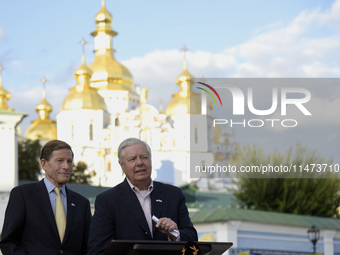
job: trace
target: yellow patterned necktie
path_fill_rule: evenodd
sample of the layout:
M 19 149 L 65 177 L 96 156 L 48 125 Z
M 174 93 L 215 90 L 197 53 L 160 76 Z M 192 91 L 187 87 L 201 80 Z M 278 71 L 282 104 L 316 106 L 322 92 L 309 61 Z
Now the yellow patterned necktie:
M 55 188 L 54 190 L 57 195 L 56 198 L 55 214 L 55 218 L 59 234 L 61 242 L 62 242 L 64 237 L 66 226 L 66 217 L 64 207 L 61 199 L 60 192 L 60 188 L 56 187 Z

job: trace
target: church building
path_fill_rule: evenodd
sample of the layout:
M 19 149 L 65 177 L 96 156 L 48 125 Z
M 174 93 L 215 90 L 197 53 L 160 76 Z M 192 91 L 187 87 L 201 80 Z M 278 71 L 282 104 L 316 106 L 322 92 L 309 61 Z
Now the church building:
M 113 186 L 122 181 L 124 177 L 118 163 L 117 149 L 120 142 L 129 137 L 136 137 L 148 143 L 152 149 L 153 169 L 153 179 L 180 186 L 188 183 L 194 179 L 190 177 L 190 160 L 197 158 L 202 162 L 213 164 L 215 159 L 211 145 L 214 138 L 214 132 L 210 124 L 212 104 L 208 104 L 202 110 L 201 94 L 192 90 L 195 80 L 194 76 L 188 71 L 185 46 L 184 50 L 183 71 L 175 80 L 180 90 L 173 95 L 171 100 L 164 110 L 147 103 L 149 88 L 137 86 L 129 69 L 115 59 L 113 44 L 113 39 L 118 33 L 112 29 L 113 18 L 102 0 L 101 7 L 94 20 L 96 27 L 91 34 L 94 38 L 94 60 L 87 66 L 84 53 L 85 40 L 81 42 L 83 46 L 83 56 L 79 67 L 74 72 L 75 84 L 64 99 L 56 121 L 51 120 L 49 116 L 52 109 L 43 92 L 42 100 L 36 107 L 39 118 L 31 123 L 25 134 L 26 139 L 39 139 L 43 143 L 48 140 L 55 139 L 64 140 L 72 146 L 74 153 L 75 164 L 80 161 L 85 162 L 88 168 L 87 172 L 96 172 L 92 180 L 92 185 Z

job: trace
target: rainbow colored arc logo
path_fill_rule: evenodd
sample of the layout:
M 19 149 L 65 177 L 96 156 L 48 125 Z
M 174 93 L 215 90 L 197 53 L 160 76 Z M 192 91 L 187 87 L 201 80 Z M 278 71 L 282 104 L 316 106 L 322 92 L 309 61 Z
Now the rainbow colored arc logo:
M 210 90 L 214 92 L 214 93 L 218 98 L 221 105 L 222 107 L 222 102 L 220 97 L 216 90 L 211 86 L 205 83 L 201 82 L 196 82 L 198 83 L 209 88 Z M 197 88 L 202 90 L 209 94 L 213 100 L 215 104 L 216 105 L 217 105 L 216 101 L 214 97 L 211 92 L 210 92 L 206 89 L 205 88 L 197 87 Z

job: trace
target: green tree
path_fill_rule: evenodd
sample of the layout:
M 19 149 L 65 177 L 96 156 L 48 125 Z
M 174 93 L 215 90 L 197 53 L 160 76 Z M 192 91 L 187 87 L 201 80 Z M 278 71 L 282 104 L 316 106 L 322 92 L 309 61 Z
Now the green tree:
M 68 182 L 72 183 L 87 184 L 90 182 L 90 181 L 92 177 L 96 175 L 95 171 L 93 171 L 90 173 L 85 173 L 86 169 L 87 171 L 87 166 L 86 162 L 80 161 L 75 165 L 74 164 L 73 170 L 71 174 L 70 181 Z
M 340 178 L 334 178 L 330 175 L 321 176 L 323 172 L 319 173 L 315 171 L 311 172 L 312 164 L 320 164 L 324 163 L 331 164 L 331 159 L 327 162 L 314 151 L 309 151 L 299 144 L 295 150 L 289 149 L 284 156 L 276 152 L 269 156 L 265 156 L 264 151 L 256 147 L 245 146 L 243 150 L 239 150 L 238 166 L 259 166 L 263 165 L 280 166 L 304 166 L 301 171 L 298 168 L 298 173 L 275 176 L 280 178 L 273 178 L 269 175 L 243 173 L 239 175 L 235 180 L 236 187 L 233 191 L 241 206 L 246 208 L 269 211 L 281 212 L 297 214 L 339 218 L 338 208 L 340 203 L 340 197 L 339 193 L 340 187 Z M 306 166 L 310 167 L 308 173 L 304 167 Z
M 18 143 L 18 164 L 19 180 L 28 180 L 37 181 L 41 171 L 40 162 L 39 160 L 40 156 L 41 147 L 40 142 L 39 140 L 31 140 L 27 139 L 29 140 L 24 140 Z

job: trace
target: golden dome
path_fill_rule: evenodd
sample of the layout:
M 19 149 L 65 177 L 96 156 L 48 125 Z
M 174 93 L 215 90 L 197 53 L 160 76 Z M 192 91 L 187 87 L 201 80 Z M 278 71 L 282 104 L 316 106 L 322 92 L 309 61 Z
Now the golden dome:
M 105 2 L 106 1 L 102 0 L 102 7 L 100 11 L 99 11 L 95 17 L 96 24 L 97 23 L 103 22 L 105 21 L 109 23 L 112 23 L 113 20 L 111 15 L 107 10 L 105 7 Z
M 7 106 L 7 102 L 11 97 L 11 96 L 10 92 L 9 92 L 4 89 L 3 88 L 1 82 L 0 84 L 0 109 L 4 109 L 7 110 L 10 108 Z
M 35 108 L 35 109 L 38 114 L 40 119 L 43 120 L 49 119 L 49 115 L 51 111 L 52 113 L 53 108 L 52 107 L 46 100 L 44 94 L 42 100 Z
M 33 121 L 27 130 L 26 129 L 25 136 L 26 138 L 32 140 L 53 140 L 57 139 L 57 133 L 56 122 L 50 119 L 48 119 L 42 120 L 38 119 L 34 121 Z
M 95 87 L 99 89 L 116 90 L 132 90 L 132 85 L 134 84 L 133 80 L 132 75 L 128 69 L 123 65 L 116 60 L 111 52 L 107 51 L 103 54 L 97 54 L 94 59 L 93 63 L 88 66 L 93 70 L 93 75 L 91 81 L 91 86 Z
M 184 68 L 183 72 L 177 77 L 176 82 L 177 84 L 181 86 L 181 83 L 184 81 L 190 81 L 192 85 L 193 84 L 195 83 L 194 76 L 193 76 L 188 72 L 186 68 Z
M 6 91 L 3 87 L 2 82 L 2 72 L 3 68 L 1 64 L 0 65 L 0 109 L 7 110 L 13 110 L 7 106 L 7 102 L 11 97 L 11 96 L 10 92 Z
M 106 105 L 104 99 L 98 94 L 97 89 L 90 86 L 90 80 L 92 73 L 91 69 L 85 65 L 85 60 L 84 56 L 83 54 L 82 63 L 79 68 L 75 70 L 74 75 L 76 82 L 76 86 L 70 89 L 69 88 L 69 93 L 64 100 L 61 109 L 63 111 L 67 110 L 82 109 L 106 110 Z
M 96 30 L 90 34 L 96 38 L 94 38 L 95 44 L 95 56 L 93 62 L 89 66 L 93 72 L 93 75 L 91 79 L 91 86 L 99 89 L 108 90 L 127 90 L 132 91 L 132 87 L 134 83 L 133 78 L 129 70 L 115 59 L 114 54 L 115 51 L 112 47 L 113 36 L 117 36 L 117 32 L 111 29 L 111 27 L 113 20 L 111 15 L 106 8 L 104 0 L 103 0 L 102 5 L 100 11 L 96 14 L 95 18 L 96 26 L 97 24 Z
M 102 0 L 101 8 L 99 12 L 95 15 L 95 22 L 97 25 L 97 26 L 96 30 L 91 33 L 91 35 L 95 36 L 102 32 L 109 34 L 113 36 L 117 35 L 117 32 L 113 31 L 111 27 L 113 20 L 112 16 L 106 8 L 105 6 L 105 2 L 106 1 Z
M 184 98 L 174 97 L 169 103 L 166 109 L 166 115 L 168 116 L 184 114 L 200 114 L 201 112 L 201 105 L 199 93 L 197 98 Z
M 51 105 L 47 102 L 45 94 L 46 94 L 45 90 L 45 86 L 44 85 L 42 97 L 42 101 L 35 107 L 35 109 L 39 116 L 37 120 L 33 121 L 26 131 L 24 136 L 28 139 L 33 140 L 52 140 L 57 139 L 57 133 L 56 122 L 50 119 L 49 116 L 53 109 Z M 44 77 L 41 81 L 45 84 L 46 80 Z
M 201 101 L 200 94 L 196 92 L 192 91 L 192 87 L 195 82 L 194 77 L 187 71 L 186 57 L 184 53 L 184 69 L 182 73 L 177 77 L 176 82 L 180 87 L 180 91 L 172 96 L 173 97 L 167 106 L 165 112 L 167 116 L 182 114 L 201 114 Z M 186 48 L 183 48 L 184 52 L 186 52 Z

